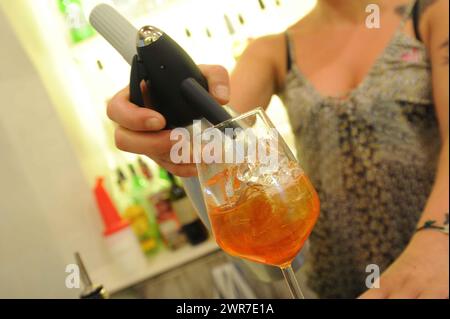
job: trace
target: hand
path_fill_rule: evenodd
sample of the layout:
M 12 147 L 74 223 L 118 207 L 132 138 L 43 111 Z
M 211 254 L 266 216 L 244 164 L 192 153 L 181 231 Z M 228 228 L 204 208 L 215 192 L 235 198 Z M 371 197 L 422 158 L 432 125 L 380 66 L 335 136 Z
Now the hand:
M 449 240 L 448 235 L 436 231 L 426 230 L 417 233 L 405 250 L 399 257 L 380 277 L 380 289 L 370 289 L 359 298 L 364 299 L 445 299 L 449 297 Z
M 172 146 L 176 141 L 170 141 L 170 130 L 163 130 L 166 124 L 165 118 L 159 113 L 151 109 L 139 107 L 129 101 L 129 88 L 127 87 L 117 93 L 108 104 L 107 109 L 107 114 L 110 119 L 118 124 L 118 126 L 115 131 L 115 141 L 117 148 L 123 151 L 139 154 L 144 154 L 151 158 L 158 164 L 174 174 L 183 177 L 188 177 L 196 174 L 195 164 L 175 164 L 170 161 L 170 150 Z M 199 67 L 208 82 L 211 93 L 216 100 L 223 105 L 227 103 L 229 99 L 229 77 L 227 71 L 222 66 L 204 65 Z M 144 94 L 147 89 L 144 84 L 143 90 Z M 147 100 L 146 105 L 151 107 Z

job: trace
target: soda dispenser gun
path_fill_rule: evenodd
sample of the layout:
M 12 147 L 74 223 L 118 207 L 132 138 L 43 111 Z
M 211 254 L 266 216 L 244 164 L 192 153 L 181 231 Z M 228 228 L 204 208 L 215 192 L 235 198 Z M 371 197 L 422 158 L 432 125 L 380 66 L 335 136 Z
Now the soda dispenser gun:
M 213 126 L 233 118 L 209 93 L 207 82 L 194 62 L 182 48 L 164 32 L 152 26 L 144 26 L 138 30 L 112 7 L 106 4 L 100 4 L 93 9 L 90 15 L 90 23 L 123 57 L 131 65 L 130 86 L 130 101 L 138 106 L 147 107 L 140 85 L 144 80 L 150 88 L 148 91 L 151 107 L 163 115 L 166 120 L 166 128 L 186 127 L 192 125 L 194 120 L 207 119 Z M 187 193 L 204 224 L 210 229 L 210 225 L 198 177 L 182 178 L 186 193 Z M 238 259 L 232 259 L 244 272 L 252 275 L 263 281 L 268 282 L 282 278 L 277 268 Z M 298 269 L 302 262 L 299 255 L 292 265 L 294 269 Z
M 106 4 L 102 4 L 93 9 L 90 18 L 91 24 L 108 40 L 113 37 L 111 42 L 119 52 L 126 52 L 125 58 L 129 63 L 131 58 L 130 93 L 130 102 L 142 107 L 147 107 L 144 103 L 144 99 L 140 84 L 143 80 L 151 88 L 148 93 L 152 108 L 162 114 L 166 120 L 166 128 L 170 129 L 192 125 L 194 120 L 199 120 L 204 118 L 214 125 L 218 124 L 231 118 L 230 114 L 208 93 L 208 83 L 197 66 L 190 57 L 177 43 L 161 30 L 152 26 L 145 26 L 137 30 L 111 7 Z M 137 40 L 134 46 L 136 50 L 134 54 L 128 49 L 121 49 L 124 44 L 130 45 L 129 41 L 123 42 L 115 38 L 122 36 L 131 37 Z

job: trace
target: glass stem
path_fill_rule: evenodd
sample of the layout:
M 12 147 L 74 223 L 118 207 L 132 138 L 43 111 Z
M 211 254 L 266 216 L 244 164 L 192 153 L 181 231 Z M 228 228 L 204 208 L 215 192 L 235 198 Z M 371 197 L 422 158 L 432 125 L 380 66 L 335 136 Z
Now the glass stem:
M 301 290 L 298 282 L 294 272 L 290 264 L 289 266 L 285 268 L 281 268 L 281 270 L 284 276 L 286 282 L 290 291 L 291 295 L 293 299 L 305 299 L 305 298 Z

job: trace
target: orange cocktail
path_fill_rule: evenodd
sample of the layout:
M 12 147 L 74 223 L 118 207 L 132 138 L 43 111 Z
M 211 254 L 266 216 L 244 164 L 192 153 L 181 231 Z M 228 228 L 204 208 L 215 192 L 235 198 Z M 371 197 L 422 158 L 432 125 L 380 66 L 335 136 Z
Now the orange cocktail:
M 208 207 L 209 214 L 215 238 L 220 247 L 229 254 L 262 263 L 286 268 L 300 251 L 313 228 L 319 214 L 319 199 L 307 176 L 301 174 L 282 185 L 268 187 L 257 184 L 246 186 L 235 203 L 215 206 L 209 202 Z
M 204 130 L 197 140 L 197 149 L 202 155 L 202 160 L 196 163 L 199 179 L 215 239 L 224 251 L 234 256 L 280 268 L 293 298 L 304 298 L 291 264 L 299 253 L 312 230 L 319 215 L 319 198 L 314 188 L 293 154 L 265 113 L 262 109 L 256 109 Z

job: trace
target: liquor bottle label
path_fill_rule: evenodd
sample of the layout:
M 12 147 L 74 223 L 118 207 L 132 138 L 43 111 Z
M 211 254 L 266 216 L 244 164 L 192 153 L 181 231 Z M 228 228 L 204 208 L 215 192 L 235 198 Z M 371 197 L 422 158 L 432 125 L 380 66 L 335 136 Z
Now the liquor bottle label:
M 174 209 L 181 224 L 184 225 L 189 224 L 195 221 L 198 217 L 188 197 L 183 198 L 172 202 L 172 205 Z

